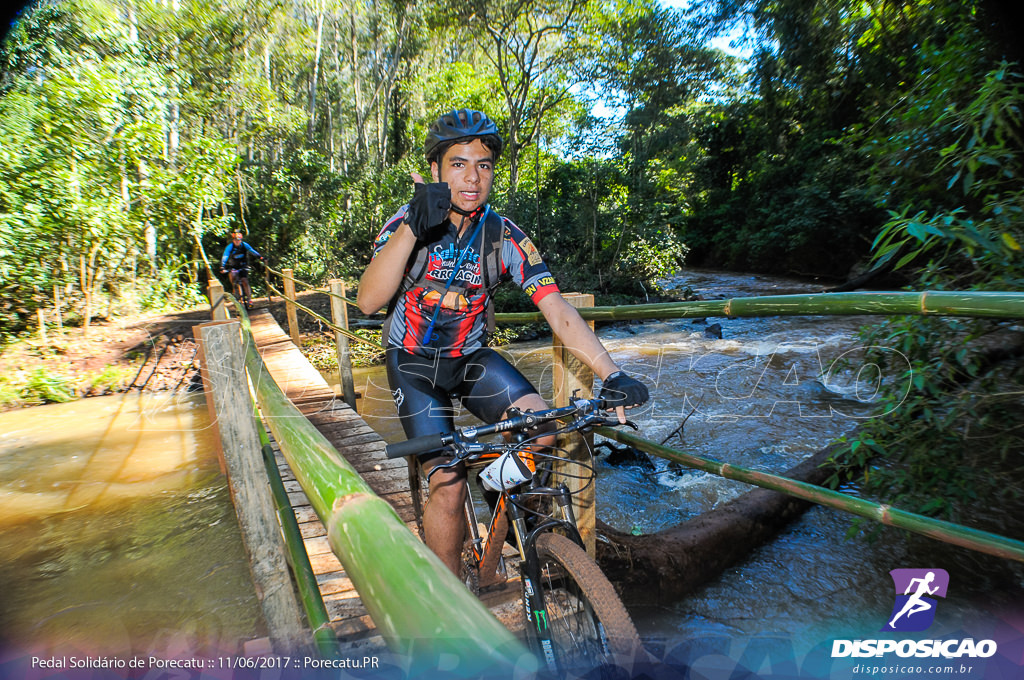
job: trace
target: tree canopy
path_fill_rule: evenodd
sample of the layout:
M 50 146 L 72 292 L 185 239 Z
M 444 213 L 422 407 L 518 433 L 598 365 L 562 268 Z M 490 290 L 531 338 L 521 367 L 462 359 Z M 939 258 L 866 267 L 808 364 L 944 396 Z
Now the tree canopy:
M 426 171 L 421 146 L 428 123 L 455 107 L 485 109 L 498 124 L 507 146 L 491 201 L 530 233 L 565 289 L 593 290 L 604 303 L 654 293 L 658 279 L 683 263 L 816 277 L 839 283 L 862 267 L 901 274 L 899 281 L 944 287 L 1017 289 L 1022 284 L 1021 81 L 1014 4 L 990 0 L 714 0 L 675 10 L 652 0 L 449 0 L 356 2 L 352 0 L 44 0 L 26 8 L 0 47 L 0 334 L 14 334 L 34 323 L 36 309 L 61 307 L 85 325 L 106 306 L 160 307 L 197 300 L 231 228 L 238 228 L 275 263 L 291 266 L 303 280 L 359 276 L 379 226 L 411 195 L 410 170 Z M 929 349 L 993 332 L 993 324 L 931 330 L 911 321 L 906 328 L 883 327 L 925 366 L 940 372 L 952 362 L 971 378 L 982 369 L 955 353 L 937 362 Z M 750 52 L 742 59 L 711 47 L 710 38 L 730 35 Z M 963 383 L 932 373 L 935 400 Z M 510 311 L 525 300 L 512 294 L 501 302 Z

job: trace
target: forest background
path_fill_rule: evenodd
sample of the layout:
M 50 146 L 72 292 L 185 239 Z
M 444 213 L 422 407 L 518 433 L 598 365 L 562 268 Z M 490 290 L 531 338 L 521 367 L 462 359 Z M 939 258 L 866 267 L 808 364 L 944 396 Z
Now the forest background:
M 38 310 L 61 310 L 63 323 L 81 325 L 128 310 L 174 309 L 196 303 L 233 227 L 278 267 L 291 266 L 300 280 L 355 279 L 369 260 L 374 235 L 411 193 L 409 171 L 424 171 L 422 144 L 428 123 L 455 106 L 488 111 L 506 142 L 491 203 L 530 233 L 564 289 L 590 291 L 606 304 L 658 294 L 657 280 L 684 264 L 842 280 L 868 268 L 915 287 L 1019 291 L 1023 280 L 1020 7 L 995 0 L 711 0 L 674 8 L 650 0 L 49 0 L 26 7 L 0 48 L 0 333 L 6 341 L 34 327 Z M 886 419 L 852 443 L 836 469 L 852 474 L 879 451 L 923 456 L 929 471 L 956 470 L 925 485 L 879 476 L 927 512 L 949 514 L 987 478 L 995 494 L 1007 493 L 1006 469 L 1020 473 L 1020 439 L 1001 380 L 1019 381 L 1019 365 L 1008 372 L 967 349 L 971 341 L 1008 330 L 1003 323 L 896 319 L 873 329 L 872 343 L 897 347 L 913 361 L 916 389 L 901 418 Z M 961 447 L 966 425 L 994 431 L 1001 471 L 971 460 L 950 464 L 940 457 Z M 741 59 L 709 45 L 730 35 L 751 55 Z M 513 291 L 499 300 L 499 311 L 527 309 L 528 301 Z

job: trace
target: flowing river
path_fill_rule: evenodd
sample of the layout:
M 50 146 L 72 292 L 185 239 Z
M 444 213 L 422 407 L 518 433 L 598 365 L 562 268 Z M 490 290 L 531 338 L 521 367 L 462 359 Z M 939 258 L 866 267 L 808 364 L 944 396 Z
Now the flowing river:
M 0 636 L 8 646 L 49 651 L 71 644 L 85 650 L 149 652 L 184 647 L 231 653 L 241 641 L 264 633 L 228 494 L 210 440 L 205 406 L 201 399 L 130 395 L 95 399 L 0 415 L 0 576 L 5 587 L 0 609 Z M 876 542 L 846 537 L 852 517 L 815 506 L 768 544 L 684 600 L 630 610 L 656 655 L 690 666 L 701 677 L 727 679 L 741 657 L 753 671 L 831 663 L 821 646 L 835 638 L 871 638 L 883 626 L 893 604 L 892 568 L 937 567 L 949 570 L 951 586 L 929 636 L 952 633 L 1019 613 L 1024 574 L 1019 565 L 922 538 L 885 531 Z M 868 418 L 879 384 L 902 379 L 898 352 L 885 370 L 866 362 L 856 329 L 874 317 L 783 316 L 762 318 L 652 321 L 598 328 L 599 335 L 621 366 L 653 386 L 650 405 L 631 414 L 643 436 L 695 454 L 779 474 Z M 598 447 L 598 516 L 625 532 L 650 533 L 672 526 L 737 497 L 750 487 L 701 472 L 667 469 L 666 460 L 654 459 L 655 469 L 610 466 Z M 819 291 L 821 287 L 796 280 L 688 270 L 665 285 L 691 288 L 707 299 Z M 382 367 L 355 371 L 360 413 L 389 442 L 402 438 Z M 550 339 L 518 344 L 503 350 L 547 397 L 551 394 Z
M 219 467 L 204 396 L 134 393 L 94 398 L 0 414 L 0 602 L 0 655 L 30 653 L 44 658 L 69 654 L 153 654 L 167 659 L 190 649 L 210 657 L 237 652 L 240 641 L 266 634 L 233 507 Z

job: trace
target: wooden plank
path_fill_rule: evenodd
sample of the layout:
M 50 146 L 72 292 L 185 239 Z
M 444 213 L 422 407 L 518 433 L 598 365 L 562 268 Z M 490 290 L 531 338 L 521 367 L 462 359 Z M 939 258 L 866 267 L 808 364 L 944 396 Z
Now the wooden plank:
M 347 591 L 354 591 L 354 586 L 349 578 L 342 572 L 328 573 L 318 577 L 317 579 L 321 592 L 326 595 Z
M 553 345 L 553 365 L 554 403 L 556 407 L 566 406 L 574 392 L 579 391 L 581 398 L 593 398 L 594 372 L 575 356 L 556 334 L 552 339 Z M 566 472 L 564 480 L 572 494 L 573 511 L 576 516 L 579 529 L 588 553 L 593 557 L 596 553 L 596 480 L 580 479 L 574 462 L 555 464 L 556 473 L 560 470 Z M 565 449 L 567 460 L 588 463 L 593 449 L 593 435 L 573 433 L 560 438 L 559 445 Z M 593 294 L 564 293 L 563 297 L 574 308 L 594 307 Z M 588 322 L 592 330 L 595 323 Z
M 293 270 L 285 267 L 282 271 L 284 294 L 286 305 L 286 314 L 290 336 L 296 346 L 299 345 L 300 339 L 297 318 L 296 308 L 293 301 L 296 299 L 295 288 L 295 282 L 293 276 Z
M 357 404 L 355 393 L 348 337 L 337 330 L 335 334 L 341 389 L 345 402 L 355 410 Z M 331 301 L 332 319 L 335 325 L 348 331 L 349 326 L 347 305 L 342 298 L 346 297 L 346 287 L 344 281 L 339 279 L 330 279 L 329 285 L 332 296 Z
M 216 422 L 228 474 L 229 486 L 263 613 L 274 650 L 281 655 L 296 652 L 305 647 L 309 636 L 302 622 L 302 614 L 291 584 L 285 549 L 264 465 L 245 374 L 243 352 L 238 322 L 199 326 L 200 340 L 204 348 L 206 376 L 210 383 L 214 406 L 218 417 Z

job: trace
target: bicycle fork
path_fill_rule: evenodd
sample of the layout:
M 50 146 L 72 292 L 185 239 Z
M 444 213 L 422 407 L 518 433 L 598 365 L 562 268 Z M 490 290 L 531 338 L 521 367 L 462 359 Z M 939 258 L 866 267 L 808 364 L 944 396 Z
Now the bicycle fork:
M 582 545 L 571 503 L 571 494 L 563 483 L 557 489 L 547 488 L 532 490 L 550 495 L 554 499 L 559 517 L 548 517 L 527 534 L 525 518 L 521 509 L 514 502 L 509 508 L 517 538 L 525 536 L 519 543 L 522 561 L 521 565 L 524 609 L 528 637 L 536 641 L 536 650 L 543 654 L 545 663 L 549 669 L 556 670 L 557 666 L 548 617 L 541 584 L 544 577 L 534 542 L 539 534 L 561 527 L 570 539 Z

